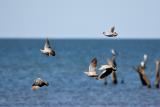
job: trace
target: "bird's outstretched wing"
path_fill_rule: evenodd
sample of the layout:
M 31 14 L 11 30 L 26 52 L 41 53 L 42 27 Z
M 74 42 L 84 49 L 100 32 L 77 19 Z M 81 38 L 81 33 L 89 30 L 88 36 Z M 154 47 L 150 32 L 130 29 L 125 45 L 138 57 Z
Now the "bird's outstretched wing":
M 51 48 L 50 45 L 48 38 L 47 37 L 44 48 Z
M 97 61 L 96 57 L 95 59 L 94 57 L 91 61 L 89 68 L 89 71 L 96 71 Z
M 109 75 L 113 72 L 113 69 L 111 68 L 106 68 L 108 69 L 104 70 L 99 74 L 97 79 L 103 79 Z
M 110 68 L 112 68 L 112 66 L 108 65 L 100 65 L 102 66 L 98 69 L 102 71 L 103 70 Z
M 92 66 L 95 67 L 97 66 L 97 59 L 95 58 L 94 57 L 91 61 Z
M 113 33 L 115 29 L 115 26 L 113 26 L 110 28 L 110 32 Z

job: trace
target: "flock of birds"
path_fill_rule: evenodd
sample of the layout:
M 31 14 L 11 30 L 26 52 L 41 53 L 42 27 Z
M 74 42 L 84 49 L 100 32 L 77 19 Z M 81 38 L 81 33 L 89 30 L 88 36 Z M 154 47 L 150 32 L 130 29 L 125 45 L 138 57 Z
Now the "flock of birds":
M 108 58 L 107 64 L 103 65 L 101 65 L 101 66 L 98 70 L 102 72 L 98 74 L 97 74 L 96 70 L 97 64 L 97 59 L 95 58 L 92 59 L 89 66 L 89 70 L 87 72 L 83 72 L 89 77 L 92 77 L 98 80 L 104 80 L 104 84 L 106 85 L 107 83 L 106 79 L 109 75 L 113 75 L 111 76 L 112 78 L 112 83 L 117 85 L 118 81 L 116 73 L 117 70 L 116 57 L 117 54 L 113 48 L 111 51 L 112 55 L 112 56 L 109 60 Z M 149 79 L 145 73 L 146 66 L 148 57 L 147 54 L 144 54 L 143 59 L 138 66 L 134 66 L 132 67 L 138 74 L 141 82 L 143 86 L 148 86 L 146 87 L 151 88 L 151 83 Z M 157 60 L 156 63 L 156 69 L 155 86 L 156 88 L 160 88 L 160 60 Z M 124 80 L 121 80 L 121 83 L 124 83 Z
M 106 86 L 107 82 L 106 80 L 109 75 L 112 75 L 112 82 L 113 84 L 117 84 L 118 82 L 116 71 L 117 71 L 116 56 L 117 54 L 115 50 L 113 49 L 111 50 L 112 56 L 109 60 L 108 58 L 107 64 L 101 66 L 98 70 L 102 72 L 98 74 L 97 73 L 96 71 L 97 67 L 97 59 L 95 58 L 92 59 L 89 66 L 89 70 L 86 72 L 83 73 L 85 74 L 89 77 L 95 78 L 97 80 L 104 80 L 104 83 Z M 138 66 L 134 66 L 133 68 L 139 75 L 141 82 L 143 86 L 147 86 L 149 89 L 151 86 L 151 85 L 150 81 L 147 76 L 146 77 L 145 71 L 147 60 L 147 56 L 148 55 L 144 54 L 144 57 L 140 64 Z M 55 56 L 56 54 L 54 50 L 51 47 L 48 39 L 47 38 L 44 47 L 44 49 L 40 49 L 40 51 L 44 54 L 48 56 Z M 34 82 L 32 86 L 32 90 L 36 90 L 40 88 L 41 87 L 50 85 L 49 84 L 49 83 L 45 81 L 40 78 L 37 78 Z M 157 60 L 156 63 L 156 75 L 155 84 L 156 88 L 160 88 L 160 60 Z M 116 32 L 115 31 L 115 26 L 112 26 L 109 31 L 103 32 L 104 35 L 108 37 L 115 37 L 119 34 Z M 124 83 L 123 79 L 122 81 L 121 79 L 121 83 Z
M 104 84 L 106 85 L 107 83 L 106 79 L 108 75 L 109 76 L 111 73 L 112 75 L 112 82 L 115 84 L 117 84 L 118 81 L 117 80 L 116 72 L 117 68 L 116 59 L 116 53 L 114 49 L 111 50 L 112 56 L 112 58 L 110 59 L 108 59 L 107 64 L 103 65 L 101 65 L 101 66 L 98 70 L 102 72 L 99 74 L 98 75 L 96 71 L 97 63 L 97 59 L 95 58 L 92 59 L 90 65 L 89 64 L 89 69 L 87 72 L 83 72 L 89 77 L 93 77 L 98 80 L 104 80 Z

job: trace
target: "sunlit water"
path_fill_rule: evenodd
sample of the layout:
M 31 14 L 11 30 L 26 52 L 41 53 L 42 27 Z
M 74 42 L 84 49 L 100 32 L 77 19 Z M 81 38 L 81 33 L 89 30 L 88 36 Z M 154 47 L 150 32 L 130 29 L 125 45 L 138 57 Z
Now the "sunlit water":
M 124 106 L 143 107 L 149 106 L 160 107 L 160 89 L 154 89 L 155 71 L 155 60 L 160 58 L 160 40 L 50 40 L 51 44 L 54 48 L 56 52 L 56 57 L 48 57 L 40 53 L 40 48 L 43 48 L 44 40 L 35 40 L 7 39 L 1 39 L 0 42 L 0 107 L 93 107 Z M 82 72 L 87 71 L 90 60 L 94 57 L 97 57 L 98 61 L 98 67 L 102 64 L 106 63 L 107 59 L 111 57 L 110 51 L 112 48 L 116 50 L 118 54 L 117 58 L 117 62 L 118 68 L 117 73 L 119 84 L 114 86 L 111 82 L 111 77 L 107 77 L 108 84 L 105 86 L 102 81 L 98 81 L 93 78 L 88 77 Z M 137 73 L 131 67 L 139 64 L 143 57 L 144 53 L 148 54 L 149 60 L 147 64 L 146 74 L 151 81 L 152 85 L 151 89 L 142 86 Z M 38 76 L 49 82 L 49 87 L 43 87 L 36 91 L 32 91 L 31 86 L 33 82 Z M 124 80 L 124 84 L 120 84 L 121 80 Z

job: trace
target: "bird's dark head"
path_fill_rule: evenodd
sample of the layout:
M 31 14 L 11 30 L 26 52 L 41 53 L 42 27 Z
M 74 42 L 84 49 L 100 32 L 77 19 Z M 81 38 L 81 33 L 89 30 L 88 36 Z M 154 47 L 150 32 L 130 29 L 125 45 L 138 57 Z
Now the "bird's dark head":
M 56 55 L 55 51 L 52 50 L 51 55 L 54 56 Z

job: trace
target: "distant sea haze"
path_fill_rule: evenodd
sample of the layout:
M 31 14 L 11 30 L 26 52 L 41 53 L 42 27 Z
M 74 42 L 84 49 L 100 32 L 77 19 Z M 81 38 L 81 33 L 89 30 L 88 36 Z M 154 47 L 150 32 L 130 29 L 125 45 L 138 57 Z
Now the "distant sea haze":
M 43 48 L 45 40 L 41 39 L 0 39 L 0 87 L 0 106 L 3 107 L 47 107 L 71 107 L 69 106 L 77 107 L 81 106 L 82 107 L 96 106 L 100 107 L 113 106 L 131 106 L 133 105 L 138 107 L 145 106 L 150 106 L 159 107 L 160 103 L 159 99 L 160 99 L 159 89 L 154 88 L 155 74 L 155 61 L 160 58 L 160 40 L 148 40 L 144 39 L 138 40 L 134 39 L 134 40 L 113 39 L 109 40 L 87 39 L 88 40 L 74 39 L 50 39 L 50 44 L 55 51 L 57 56 L 51 57 L 46 56 L 43 54 L 41 54 L 40 49 Z M 108 83 L 105 87 L 102 81 L 97 81 L 96 79 L 87 77 L 84 73 L 88 68 L 90 62 L 92 58 L 96 57 L 98 61 L 98 67 L 103 64 L 106 64 L 107 59 L 111 57 L 110 49 L 114 49 L 118 54 L 116 61 L 117 63 L 117 77 L 119 82 L 117 85 L 113 85 L 110 76 L 106 78 Z M 138 74 L 131 68 L 134 66 L 139 65 L 142 59 L 144 54 L 148 55 L 147 67 L 145 72 L 148 78 L 150 79 L 152 87 L 151 89 L 142 86 Z M 39 77 L 48 81 L 50 85 L 47 87 L 43 87 L 36 91 L 32 91 L 31 88 L 33 81 Z M 123 80 L 124 84 L 119 83 Z

